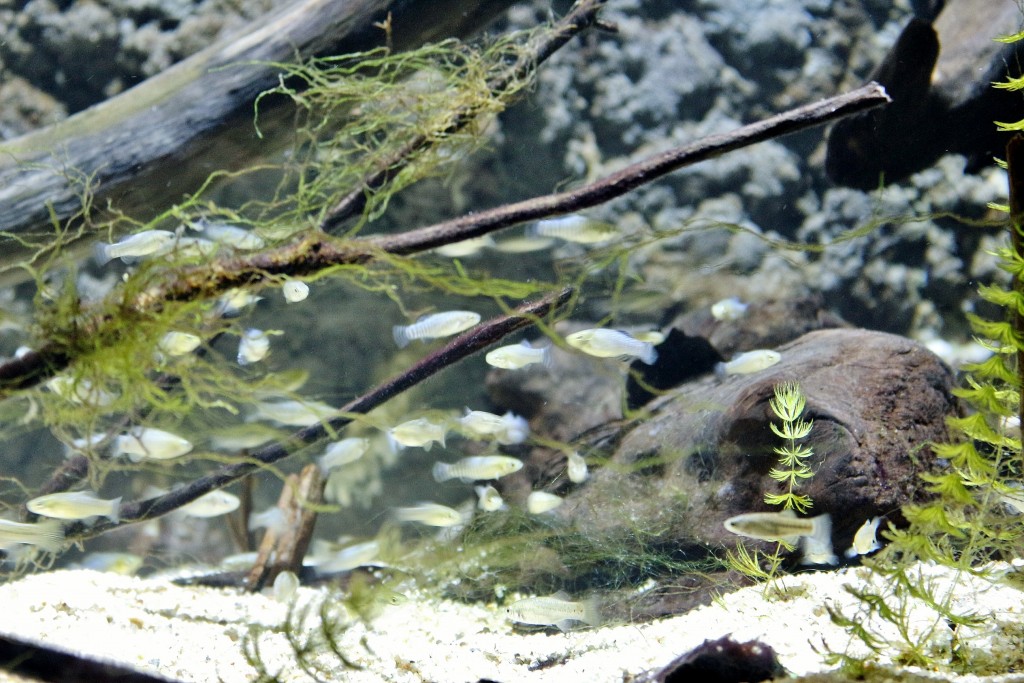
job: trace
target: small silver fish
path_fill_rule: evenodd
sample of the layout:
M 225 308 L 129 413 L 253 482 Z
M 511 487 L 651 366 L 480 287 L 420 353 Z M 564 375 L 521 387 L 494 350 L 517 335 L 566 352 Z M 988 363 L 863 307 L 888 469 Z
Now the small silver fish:
M 273 506 L 260 511 L 255 511 L 250 514 L 247 521 L 249 530 L 263 528 L 270 532 L 280 534 L 287 530 L 289 523 L 288 517 L 280 507 Z
M 799 518 L 791 509 L 778 512 L 761 512 L 747 513 L 731 517 L 724 522 L 725 528 L 733 533 L 746 537 L 770 541 L 781 541 L 795 545 L 801 537 L 813 536 L 822 537 L 829 536 L 831 532 L 830 516 L 825 514 L 809 518 Z
M 455 478 L 459 478 L 464 481 L 488 480 L 501 478 L 520 470 L 523 466 L 523 462 L 516 458 L 499 455 L 482 455 L 463 458 L 454 463 L 435 462 L 432 471 L 434 481 L 443 482 Z
M 780 541 L 792 545 L 803 544 L 803 562 L 810 564 L 836 564 L 838 560 L 832 551 L 831 534 L 831 517 L 827 513 L 809 518 L 798 518 L 792 510 L 785 510 L 780 512 L 760 512 L 743 514 L 729 518 L 724 523 L 725 528 L 733 533 L 746 537 L 770 541 Z
M 526 500 L 526 506 L 528 513 L 536 515 L 545 513 L 555 509 L 564 503 L 564 499 L 554 494 L 541 491 L 533 491 L 528 496 Z
M 50 552 L 58 552 L 62 548 L 64 541 L 63 525 L 58 519 L 49 519 L 35 523 L 24 523 L 0 519 L 0 549 L 8 549 L 17 544 L 33 545 Z
M 100 242 L 95 245 L 94 252 L 95 259 L 101 267 L 114 258 L 130 258 L 146 256 L 154 253 L 177 236 L 174 232 L 163 230 L 150 230 L 131 235 L 115 243 L 106 243 Z
M 194 223 L 193 227 L 198 226 L 211 241 L 238 250 L 253 250 L 263 248 L 266 244 L 263 238 L 249 230 L 224 223 L 211 223 L 205 221 Z
M 283 571 L 278 574 L 273 583 L 271 593 L 274 599 L 279 602 L 286 603 L 290 602 L 296 597 L 300 584 L 300 579 L 293 571 Z
M 568 477 L 571 482 L 578 484 L 586 481 L 589 475 L 587 462 L 579 453 L 574 451 L 568 454 L 566 468 Z
M 356 461 L 360 459 L 369 449 L 370 443 L 367 438 L 351 437 L 329 444 L 322 455 L 316 459 L 321 472 L 325 473 Z
M 493 485 L 481 485 L 473 487 L 478 497 L 478 506 L 480 510 L 487 512 L 492 512 L 500 510 L 504 508 L 505 504 L 500 494 Z
M 520 344 L 509 345 L 500 347 L 489 352 L 485 356 L 485 361 L 490 365 L 497 368 L 510 370 L 519 369 L 529 365 L 538 363 L 550 368 L 550 346 L 534 347 L 524 339 Z
M 426 418 L 418 418 L 401 423 L 387 431 L 387 437 L 392 446 L 405 447 L 422 447 L 428 452 L 435 441 L 445 448 L 446 429 L 444 425 L 434 423 Z
M 209 439 L 209 447 L 216 450 L 235 451 L 256 448 L 272 440 L 284 437 L 284 433 L 272 427 L 260 424 L 244 424 L 221 428 L 210 434 Z
M 845 551 L 846 557 L 851 558 L 861 555 L 865 555 L 879 549 L 881 546 L 877 539 L 877 529 L 882 519 L 881 517 L 876 517 L 868 520 L 858 529 L 854 536 L 851 547 Z
M 318 548 L 319 552 L 313 554 L 318 557 L 315 566 L 317 574 L 329 574 L 347 571 L 374 563 L 381 551 L 380 543 L 375 540 L 365 542 L 353 544 L 336 550 L 328 548 Z
M 79 491 L 69 492 L 65 491 L 41 496 L 27 501 L 26 506 L 29 511 L 35 514 L 56 519 L 77 520 L 98 516 L 106 517 L 115 524 L 119 521 L 119 513 L 122 497 L 108 500 L 101 499 L 94 493 L 90 491 Z
M 268 420 L 284 426 L 308 427 L 328 419 L 337 415 L 337 409 L 320 402 L 308 400 L 283 400 L 279 401 L 261 401 L 253 404 L 253 410 L 247 417 L 247 421 Z
M 526 598 L 515 602 L 504 609 L 510 620 L 523 624 L 543 626 L 555 626 L 565 633 L 574 622 L 582 622 L 591 626 L 598 626 L 601 621 L 599 606 L 594 598 L 581 601 L 570 601 L 565 593 L 560 592 L 551 596 Z
M 553 238 L 538 236 L 519 236 L 496 241 L 492 248 L 497 251 L 503 253 L 515 254 L 526 253 L 543 250 L 550 247 L 555 243 Z
M 293 279 L 287 279 L 282 286 L 282 293 L 287 303 L 294 303 L 302 301 L 308 297 L 309 291 L 309 286 L 305 283 L 301 281 Z
M 481 316 L 477 313 L 469 311 L 449 311 L 422 316 L 415 323 L 405 326 L 393 326 L 393 337 L 399 348 L 404 348 L 413 340 L 422 340 L 433 339 L 450 336 L 468 329 L 479 323 Z
M 187 354 L 193 351 L 201 344 L 202 340 L 199 336 L 189 333 L 177 331 L 172 331 L 165 334 L 158 343 L 158 348 L 169 356 L 179 356 Z
M 602 328 L 596 328 L 579 331 L 566 336 L 565 341 L 571 346 L 589 355 L 605 358 L 636 357 L 646 364 L 653 364 L 657 358 L 657 352 L 652 343 L 639 341 L 624 331 Z
M 458 420 L 461 431 L 470 438 L 482 440 L 493 440 L 502 445 L 511 445 L 521 443 L 529 436 L 529 426 L 527 421 L 523 418 L 514 414 L 510 410 L 501 416 L 484 411 L 471 410 L 467 408 L 465 415 Z
M 479 237 L 467 239 L 454 243 L 438 247 L 432 250 L 442 256 L 450 258 L 460 258 L 473 256 L 479 254 L 484 248 L 492 246 L 494 242 L 493 238 L 489 235 L 484 235 Z
M 1006 505 L 1013 509 L 1016 514 L 1024 514 L 1024 490 L 1019 493 L 1000 493 L 999 496 L 1000 500 Z
M 175 434 L 154 428 L 136 426 L 129 429 L 123 434 L 116 437 L 113 441 L 113 455 L 127 454 L 132 462 L 138 462 L 145 459 L 163 460 L 175 458 L 186 454 L 192 450 L 193 446 L 191 442 Z
M 578 214 L 572 214 L 538 221 L 527 229 L 526 236 L 533 236 L 552 237 L 580 244 L 596 244 L 609 241 L 619 235 L 619 231 L 613 225 L 595 220 Z
M 284 333 L 278 330 L 269 330 L 265 331 L 253 328 L 247 328 L 240 340 L 237 356 L 238 365 L 246 365 L 261 361 L 268 355 L 270 348 L 270 336 Z
M 152 253 L 152 257 L 163 256 L 179 259 L 194 258 L 215 254 L 219 247 L 217 243 L 205 238 L 190 236 L 177 236 L 176 238 L 165 243 Z
M 452 527 L 464 523 L 463 515 L 457 510 L 440 504 L 429 502 L 422 502 L 413 506 L 396 508 L 393 511 L 394 518 L 400 522 L 413 522 L 429 526 L 442 527 Z
M 264 298 L 253 294 L 243 289 L 237 288 L 229 291 L 220 297 L 217 304 L 216 309 L 217 314 L 226 317 L 230 317 L 237 316 L 245 309 L 253 305 Z
M 237 496 L 222 490 L 214 490 L 178 508 L 175 512 L 187 516 L 197 518 L 210 518 L 224 515 L 234 511 L 240 507 L 240 500 Z
M 66 400 L 75 404 L 102 407 L 109 405 L 117 399 L 117 395 L 104 389 L 94 386 L 90 380 L 84 378 L 76 379 L 68 376 L 58 375 L 47 381 L 46 386 L 49 390 Z
M 748 304 L 743 303 L 739 298 L 734 296 L 719 301 L 712 305 L 710 310 L 713 318 L 719 321 L 733 321 L 742 318 L 745 314 L 748 308 Z
M 736 356 L 730 361 L 716 364 L 715 371 L 719 376 L 742 374 L 750 374 L 764 370 L 778 363 L 781 359 L 781 354 L 775 351 L 762 349 L 749 351 Z

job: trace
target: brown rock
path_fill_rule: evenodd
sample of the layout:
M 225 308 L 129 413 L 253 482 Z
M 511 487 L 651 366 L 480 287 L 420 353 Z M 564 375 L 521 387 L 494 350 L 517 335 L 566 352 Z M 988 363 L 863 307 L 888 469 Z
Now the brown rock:
M 552 463 L 531 469 L 533 487 L 567 492 L 566 503 L 554 513 L 558 520 L 599 547 L 602 542 L 620 553 L 631 544 L 670 553 L 675 559 L 697 559 L 713 554 L 720 557 L 739 542 L 772 550 L 776 544 L 737 537 L 723 528 L 723 520 L 740 513 L 771 510 L 763 501 L 765 492 L 782 490 L 767 474 L 778 462 L 772 448 L 781 444 L 768 425 L 777 420 L 768 405 L 777 383 L 797 381 L 808 399 L 805 417 L 815 422 L 807 443 L 815 452 L 810 464 L 816 474 L 798 489 L 813 499 L 812 515 L 830 513 L 833 519 L 833 543 L 839 556 L 848 547 L 857 528 L 869 517 L 883 515 L 898 523 L 900 506 L 914 497 L 919 487 L 917 475 L 934 463 L 928 442 L 946 439 L 945 417 L 956 410 L 952 372 L 935 356 L 914 341 L 894 335 L 863 330 L 833 329 L 812 332 L 777 348 L 783 360 L 760 373 L 725 377 L 707 375 L 649 403 L 647 418 L 608 424 L 580 440 L 579 449 L 593 461 L 609 458 L 584 485 L 568 485 L 560 468 Z M 707 600 L 699 585 L 678 600 L 653 599 L 647 609 L 633 605 L 634 612 L 661 613 Z

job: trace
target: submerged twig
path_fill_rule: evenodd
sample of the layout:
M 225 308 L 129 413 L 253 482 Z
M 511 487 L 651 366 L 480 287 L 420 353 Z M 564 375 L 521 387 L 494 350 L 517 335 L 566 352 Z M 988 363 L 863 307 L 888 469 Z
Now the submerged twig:
M 338 409 L 340 416 L 296 432 L 283 441 L 265 446 L 251 453 L 243 460 L 222 467 L 214 472 L 158 497 L 122 504 L 119 521 L 101 520 L 90 526 L 78 522 L 69 527 L 65 534 L 67 541 L 78 541 L 91 538 L 116 528 L 160 517 L 214 490 L 222 488 L 269 465 L 289 457 L 299 444 L 312 444 L 352 422 L 352 415 L 366 413 L 402 392 L 416 385 L 449 366 L 527 326 L 566 304 L 575 292 L 570 286 L 535 301 L 522 305 L 509 314 L 497 317 L 478 325 L 427 356 L 405 371 L 385 381 Z
M 258 550 L 257 558 L 244 583 L 247 590 L 254 592 L 273 582 L 278 575 L 285 571 L 291 571 L 298 575 L 311 540 L 317 515 L 313 507 L 322 501 L 324 479 L 317 464 L 309 464 L 297 475 L 289 475 L 283 487 L 277 506 L 286 522 L 280 530 L 276 525 L 269 525 Z
M 649 157 L 595 182 L 576 189 L 508 204 L 400 234 L 340 241 L 318 231 L 288 245 L 250 255 L 239 255 L 165 273 L 156 283 L 138 295 L 122 302 L 118 309 L 124 314 L 144 315 L 161 309 L 166 303 L 212 298 L 234 288 L 260 286 L 279 276 L 309 276 L 335 266 L 365 264 L 385 254 L 408 255 L 494 232 L 521 222 L 553 216 L 599 205 L 681 168 L 754 144 L 826 123 L 889 102 L 883 87 L 872 83 L 847 93 L 829 98 L 720 134 Z M 66 346 L 52 341 L 38 351 L 0 365 L 0 399 L 16 390 L 30 387 L 66 368 L 73 361 Z M 85 315 L 77 321 L 74 333 L 63 336 L 115 334 L 110 328 L 124 323 L 102 314 Z
M 811 103 L 725 133 L 708 136 L 690 144 L 673 148 L 630 165 L 617 172 L 579 188 L 500 206 L 427 227 L 392 236 L 383 236 L 372 239 L 371 244 L 391 254 L 409 254 L 476 237 L 519 223 L 576 211 L 605 203 L 681 168 L 695 164 L 747 146 L 827 123 L 890 102 L 884 88 L 876 83 L 870 83 L 853 91 Z

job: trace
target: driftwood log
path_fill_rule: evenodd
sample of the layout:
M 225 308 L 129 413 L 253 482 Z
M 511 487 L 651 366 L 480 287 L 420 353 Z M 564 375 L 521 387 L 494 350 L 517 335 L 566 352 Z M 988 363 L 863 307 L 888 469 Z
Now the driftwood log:
M 302 0 L 259 20 L 244 31 L 215 44 L 125 92 L 57 124 L 0 144 L 0 230 L 9 236 L 43 241 L 53 235 L 52 220 L 66 221 L 81 210 L 81 188 L 68 176 L 90 177 L 95 193 L 92 206 L 101 210 L 109 206 L 144 220 L 195 190 L 212 171 L 239 169 L 281 147 L 291 122 L 288 107 L 261 107 L 260 127 L 265 139 L 259 140 L 252 122 L 254 97 L 277 84 L 279 71 L 268 64 L 330 54 L 351 53 L 389 44 L 397 51 L 448 37 L 470 35 L 491 20 L 514 0 Z M 0 267 L 21 261 L 31 254 L 11 238 L 0 240 Z

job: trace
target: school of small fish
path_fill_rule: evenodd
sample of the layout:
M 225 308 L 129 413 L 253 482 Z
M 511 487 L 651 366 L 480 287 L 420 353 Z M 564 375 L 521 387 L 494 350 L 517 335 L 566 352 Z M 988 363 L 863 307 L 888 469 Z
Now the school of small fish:
M 472 483 L 475 500 L 457 508 L 430 501 L 390 508 L 396 522 L 448 530 L 461 528 L 471 520 L 474 506 L 483 515 L 510 508 L 493 482 L 522 470 L 523 460 L 493 450 L 495 446 L 515 446 L 530 439 L 529 422 L 510 411 L 502 415 L 466 408 L 462 417 L 438 419 L 438 411 L 422 411 L 381 430 L 396 458 L 402 449 L 444 447 L 450 431 L 460 438 L 491 444 L 485 455 L 467 455 L 452 462 L 435 460 L 430 468 L 434 481 Z M 263 248 L 267 241 L 255 232 L 232 225 L 199 220 L 174 231 L 150 230 L 94 246 L 95 259 L 101 266 L 117 258 L 129 264 L 146 257 L 206 255 L 224 249 L 244 251 Z M 46 494 L 29 500 L 25 507 L 41 521 L 23 523 L 0 518 L 0 549 L 29 544 L 54 553 L 64 545 L 62 520 L 120 519 L 121 498 L 104 499 L 90 490 Z M 312 426 L 338 416 L 338 410 L 327 403 L 266 395 L 249 405 L 245 424 L 213 431 L 206 439 L 211 449 L 233 452 L 245 451 L 281 438 L 284 433 L 261 421 L 287 428 Z M 488 235 L 433 250 L 445 258 L 470 258 L 486 248 L 516 254 L 548 247 L 559 240 L 577 245 L 602 245 L 620 236 L 619 228 L 578 214 L 537 221 L 519 237 L 496 241 Z M 801 545 L 804 564 L 836 564 L 831 541 L 831 517 L 827 514 L 804 518 L 787 511 L 745 513 L 725 520 L 725 529 L 745 537 Z M 126 456 L 132 462 L 177 459 L 194 451 L 193 442 L 173 432 L 141 424 L 78 439 L 68 447 L 70 453 L 94 450 L 110 457 Z M 565 335 L 564 345 L 593 357 L 655 363 L 666 334 L 651 328 L 633 332 L 597 326 Z M 561 593 L 549 596 L 521 598 L 503 608 L 511 621 L 528 626 L 556 627 L 564 631 L 576 624 L 600 625 L 600 608 L 594 599 L 573 600 Z M 346 537 L 334 544 L 317 538 L 306 562 L 322 577 L 367 566 L 383 566 L 380 540 L 360 541 Z M 454 336 L 477 325 L 482 317 L 475 311 L 453 310 L 426 314 L 410 324 L 392 326 L 392 336 L 397 347 Z M 551 367 L 554 344 L 524 341 L 489 350 L 483 360 L 492 367 L 513 372 L 531 366 Z M 370 457 L 373 447 L 369 438 L 354 436 L 330 441 L 313 460 L 325 475 Z M 118 398 L 84 379 L 58 377 L 49 381 L 49 389 L 70 402 L 102 406 Z M 238 496 L 215 489 L 174 512 L 182 517 L 215 518 L 236 511 L 242 505 Z M 213 347 L 213 340 L 188 332 L 171 330 L 158 341 L 156 355 L 165 362 Z M 781 361 L 780 353 L 763 348 L 743 353 L 715 367 L 719 376 L 760 372 Z M 283 331 L 247 328 L 240 333 L 236 364 L 246 366 L 264 361 L 270 353 L 270 337 Z M 82 565 L 131 573 L 142 564 L 142 558 L 129 554 L 91 553 Z M 215 314 L 231 319 L 262 299 L 240 288 L 220 297 Z M 856 533 L 846 557 L 865 555 L 878 549 L 877 530 L 882 517 L 867 520 Z M 563 497 L 547 491 L 531 491 L 522 504 L 528 515 L 548 515 L 565 503 Z M 248 527 L 283 531 L 288 521 L 277 506 L 249 513 Z M 732 296 L 711 305 L 711 316 L 718 321 L 734 321 L 746 315 L 749 305 Z M 574 485 L 582 485 L 590 476 L 587 459 L 575 451 L 566 453 L 564 477 Z M 286 278 L 279 286 L 288 305 L 307 299 L 310 287 L 299 279 Z M 274 596 L 282 600 L 292 599 L 300 582 L 297 575 L 285 571 L 273 585 Z M 1024 510 L 1024 497 L 1006 495 L 1003 499 L 1017 510 Z M 248 554 L 237 560 L 244 567 L 255 559 Z M 188 228 L 202 233 L 202 238 L 183 234 Z M 151 488 L 149 496 L 167 492 Z

